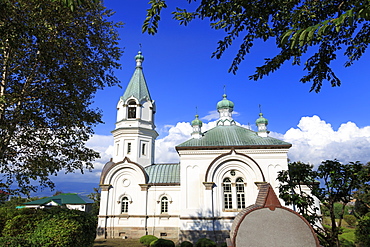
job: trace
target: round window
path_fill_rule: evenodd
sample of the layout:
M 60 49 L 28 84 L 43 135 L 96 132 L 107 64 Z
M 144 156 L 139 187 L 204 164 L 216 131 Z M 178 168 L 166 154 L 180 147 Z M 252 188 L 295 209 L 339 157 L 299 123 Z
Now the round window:
M 130 184 L 130 180 L 126 179 L 123 179 L 123 183 L 122 181 L 124 187 L 128 187 Z

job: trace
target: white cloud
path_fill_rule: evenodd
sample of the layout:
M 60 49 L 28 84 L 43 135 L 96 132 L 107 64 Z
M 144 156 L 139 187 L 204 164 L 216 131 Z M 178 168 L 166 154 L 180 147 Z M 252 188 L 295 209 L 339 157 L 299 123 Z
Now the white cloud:
M 155 163 L 161 163 L 178 162 L 179 158 L 177 153 L 175 149 L 175 146 L 189 139 L 192 129 L 190 123 L 183 122 L 179 122 L 174 126 L 168 126 L 168 135 L 163 138 L 156 140 L 155 147 Z
M 370 126 L 359 128 L 355 123 L 351 122 L 344 123 L 336 130 L 328 123 L 316 116 L 310 117 L 302 117 L 296 128 L 291 128 L 284 134 L 271 132 L 270 136 L 293 144 L 288 154 L 291 161 L 300 161 L 318 165 L 322 160 L 335 159 L 345 163 L 358 160 L 364 163 L 370 161 Z M 189 122 L 180 122 L 175 125 L 168 125 L 163 127 L 162 131 L 164 137 L 156 140 L 155 149 L 155 163 L 162 163 L 179 162 L 179 157 L 174 147 L 191 138 L 192 127 Z M 92 148 L 100 153 L 101 158 L 94 162 L 94 168 L 93 172 L 86 172 L 83 176 L 78 172 L 66 175 L 67 177 L 61 176 L 65 179 L 82 182 L 94 182 L 98 183 L 101 171 L 105 163 L 109 161 L 112 156 L 113 144 L 113 136 L 94 135 L 87 143 L 88 147 Z M 202 131 L 204 132 L 216 126 L 216 121 L 203 123 Z M 249 126 L 242 125 L 244 128 Z
M 310 163 L 317 165 L 321 163 L 321 161 L 329 159 L 337 159 L 342 162 L 358 161 L 365 162 L 370 161 L 370 126 L 363 128 L 358 128 L 354 122 L 348 122 L 343 124 L 335 131 L 331 125 L 322 120 L 316 115 L 311 117 L 302 117 L 296 128 L 291 128 L 284 134 L 275 132 L 271 132 L 269 136 L 292 143 L 292 147 L 288 154 L 291 161 L 300 161 Z M 173 126 L 168 127 L 168 133 L 164 138 L 156 140 L 156 163 L 179 162 L 179 157 L 174 147 L 179 144 L 191 138 L 191 128 L 190 123 L 181 122 Z M 216 121 L 207 123 L 203 123 L 202 131 L 204 132 L 211 128 L 215 127 Z M 241 126 L 248 128 L 245 124 Z
M 297 127 L 299 128 L 291 128 L 282 136 L 284 140 L 293 144 L 293 145 L 289 152 L 289 158 L 293 161 L 297 161 L 308 162 L 317 166 L 321 161 L 329 159 L 337 159 L 341 162 L 346 163 L 352 161 L 360 161 L 365 163 L 370 161 L 370 126 L 359 128 L 355 123 L 351 122 L 343 123 L 336 132 L 331 125 L 322 120 L 317 116 L 310 117 L 302 117 Z
M 205 121 L 209 121 L 214 120 L 219 118 L 219 114 L 217 110 L 214 110 L 207 113 L 209 114 L 201 118 L 202 119 L 207 120 Z
M 100 135 L 94 135 L 87 141 L 86 146 L 91 148 L 99 153 L 101 157 L 93 162 L 94 169 L 91 172 L 86 170 L 82 175 L 80 171 L 76 170 L 74 173 L 70 173 L 66 174 L 62 171 L 58 173 L 58 176 L 54 177 L 52 175 L 51 179 L 56 182 L 66 181 L 71 182 L 90 183 L 94 183 L 98 184 L 101 172 L 105 164 L 109 161 L 112 156 L 113 146 L 113 136 L 109 135 L 110 136 Z

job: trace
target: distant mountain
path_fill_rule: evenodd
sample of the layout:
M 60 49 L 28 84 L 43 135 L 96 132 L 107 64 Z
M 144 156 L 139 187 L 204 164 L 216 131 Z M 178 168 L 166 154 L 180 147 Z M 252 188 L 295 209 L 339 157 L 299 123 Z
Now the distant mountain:
M 60 191 L 64 193 L 77 193 L 85 196 L 93 192 L 93 188 L 95 188 L 99 187 L 99 183 L 89 183 L 69 182 L 55 182 L 55 188 L 52 192 L 50 189 L 46 189 L 42 191 L 34 192 L 36 193 L 31 193 L 31 197 L 37 196 L 38 197 L 48 197 L 53 195 L 57 192 L 55 191 Z

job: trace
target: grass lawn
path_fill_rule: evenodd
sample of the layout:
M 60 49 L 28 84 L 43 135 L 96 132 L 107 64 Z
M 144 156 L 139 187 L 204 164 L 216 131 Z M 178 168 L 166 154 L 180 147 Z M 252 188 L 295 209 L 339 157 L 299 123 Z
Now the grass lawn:
M 94 247 L 141 247 L 145 246 L 141 244 L 138 239 L 99 239 L 94 241 Z
M 338 237 L 342 240 L 346 240 L 350 242 L 354 243 L 355 239 L 355 227 L 350 227 L 343 219 L 342 222 L 341 226 L 343 230 L 343 233 Z M 325 225 L 329 225 L 330 223 L 330 221 L 328 217 L 325 217 L 323 220 L 323 224 Z
M 340 239 L 344 239 L 350 241 L 354 243 L 355 239 L 355 228 L 345 228 L 344 227 L 343 232 L 340 236 Z

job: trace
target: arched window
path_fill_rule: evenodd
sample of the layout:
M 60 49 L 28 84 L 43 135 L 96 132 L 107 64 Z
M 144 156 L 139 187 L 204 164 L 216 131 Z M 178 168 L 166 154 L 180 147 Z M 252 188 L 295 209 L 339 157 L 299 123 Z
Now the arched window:
M 237 203 L 237 207 L 238 209 L 245 208 L 245 199 L 244 186 L 244 182 L 242 178 L 237 178 L 236 181 L 236 189 Z
M 229 178 L 225 178 L 223 181 L 223 185 L 224 203 L 224 209 L 232 209 L 232 197 L 231 180 Z
M 130 101 L 128 105 L 128 116 L 129 120 L 131 118 L 136 118 L 136 102 L 134 101 Z
M 122 215 L 124 213 L 128 213 L 128 209 L 129 201 L 128 196 L 127 198 L 126 196 L 122 198 L 121 205 L 121 211 Z
M 161 214 L 166 213 L 168 213 L 168 202 L 169 202 L 167 197 L 165 196 L 161 198 Z

